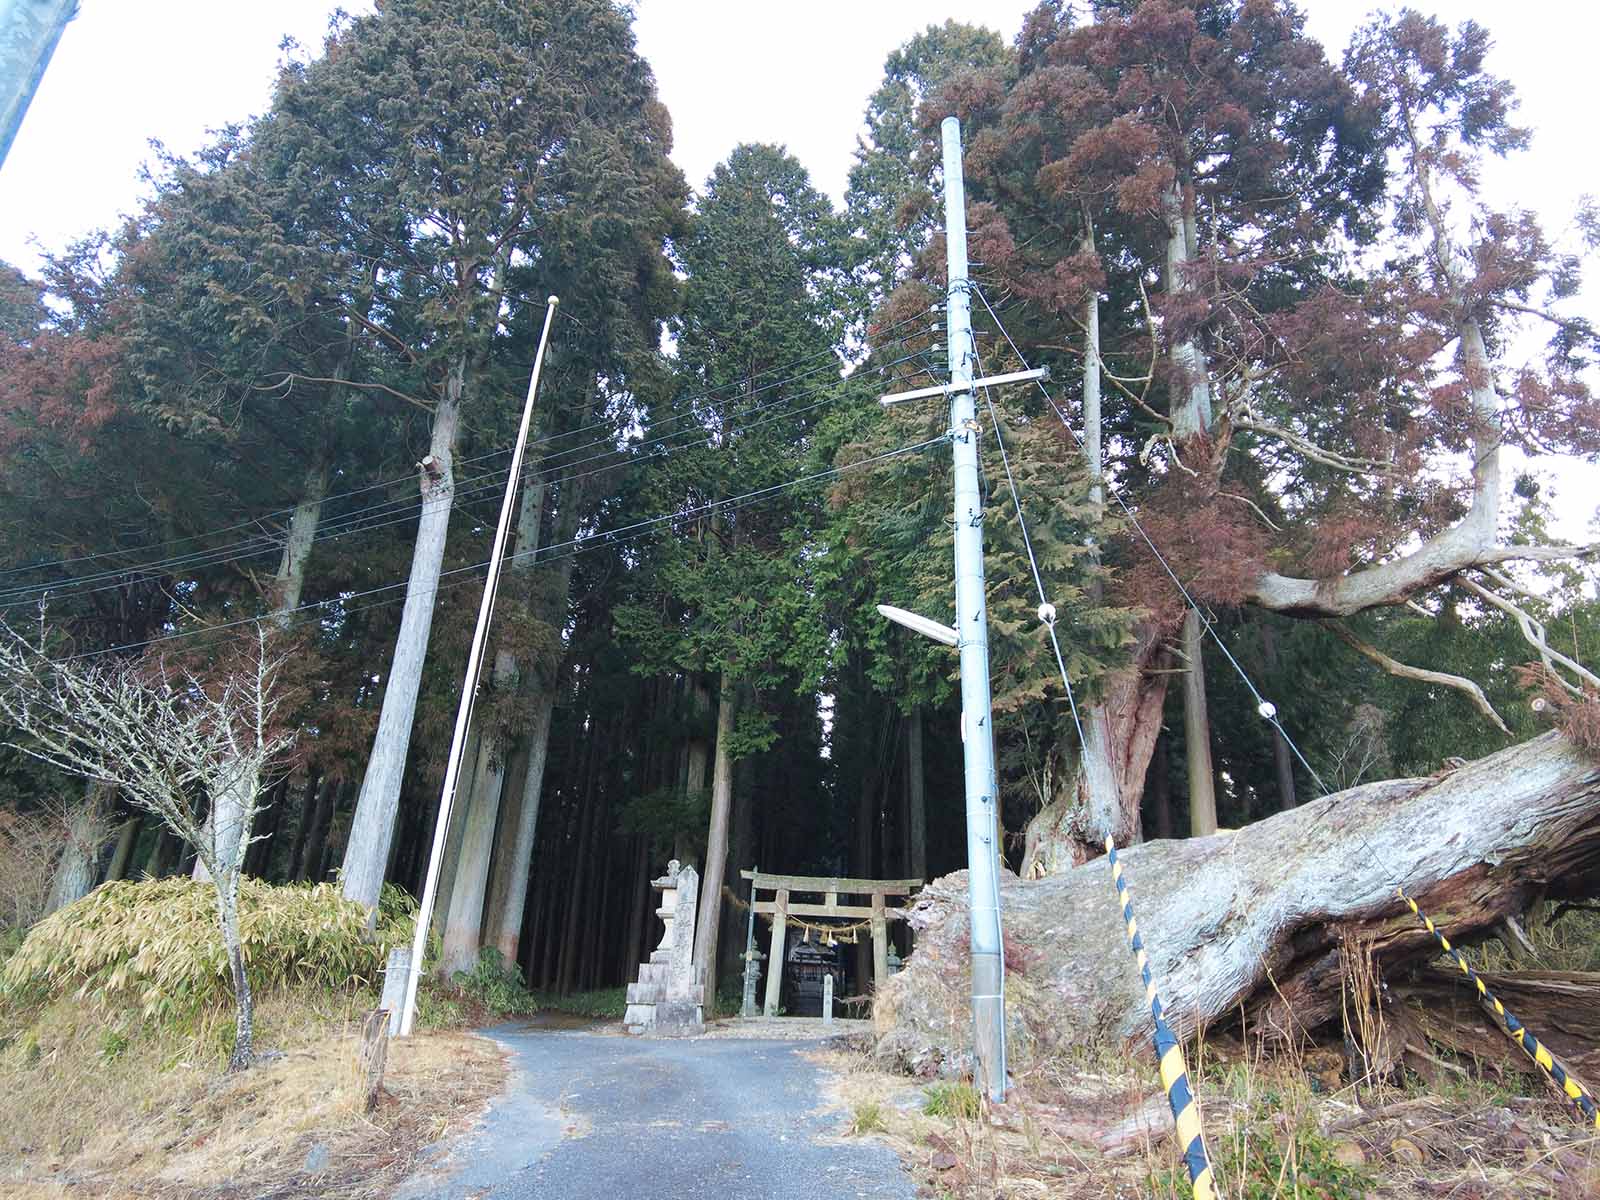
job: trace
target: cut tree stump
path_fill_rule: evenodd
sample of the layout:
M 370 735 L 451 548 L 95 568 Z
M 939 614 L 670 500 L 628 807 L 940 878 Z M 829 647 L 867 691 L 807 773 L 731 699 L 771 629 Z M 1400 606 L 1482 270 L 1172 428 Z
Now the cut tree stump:
M 1168 1017 L 1186 1036 L 1203 1026 L 1241 1020 L 1251 1035 L 1296 1040 L 1341 1019 L 1342 945 L 1357 938 L 1386 978 L 1399 966 L 1434 958 L 1438 944 L 1395 896 L 1400 884 L 1457 944 L 1495 935 L 1502 917 L 1523 912 L 1535 899 L 1594 896 L 1600 889 L 1600 767 L 1554 732 L 1436 776 L 1372 783 L 1314 801 L 1226 835 L 1132 846 L 1120 853 L 1139 925 Z M 1017 1070 L 1065 1041 L 1148 1035 L 1150 1018 L 1105 861 L 1097 860 L 1027 883 L 1007 873 L 1001 884 L 1007 951 L 1007 1024 L 1011 1057 Z M 962 1069 L 970 1050 L 965 872 L 933 882 L 906 909 L 917 947 L 903 971 L 885 983 L 874 1014 L 880 1056 L 917 1072 Z

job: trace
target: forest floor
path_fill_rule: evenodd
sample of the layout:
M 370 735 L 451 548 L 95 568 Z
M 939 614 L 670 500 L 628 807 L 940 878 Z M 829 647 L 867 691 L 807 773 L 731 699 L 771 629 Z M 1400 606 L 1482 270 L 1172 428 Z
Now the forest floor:
M 1331 1051 L 1266 1059 L 1214 1044 L 1190 1061 L 1220 1195 L 1236 1200 L 1408 1200 L 1426 1197 L 1477 1200 L 1510 1196 L 1589 1200 L 1600 1194 L 1600 1135 L 1578 1123 L 1567 1106 L 1548 1094 L 1518 1094 L 1526 1085 L 1460 1080 L 1433 1090 L 1420 1085 L 1357 1089 L 1338 1085 L 1342 1057 Z M 885 1141 L 897 1151 L 918 1180 L 918 1196 L 950 1200 L 1089 1200 L 1100 1197 L 1183 1198 L 1192 1195 L 1174 1146 L 1171 1117 L 1148 1056 L 1085 1050 L 1073 1059 L 1055 1061 L 1018 1079 L 1005 1105 L 990 1106 L 966 1083 L 920 1081 L 884 1071 L 873 1062 L 863 1040 L 859 1049 L 818 1052 L 831 1083 L 830 1098 L 852 1135 Z
M 352 1014 L 306 1013 L 305 997 L 270 996 L 258 1011 L 257 1045 L 276 1048 L 266 1061 L 246 1072 L 224 1075 L 215 1056 L 194 1052 L 207 1038 L 150 1035 L 128 1038 L 64 1008 L 39 1025 L 28 1046 L 9 1045 L 0 1056 L 0 1194 L 18 1200 L 95 1197 L 99 1200 L 242 1200 L 269 1197 L 363 1199 L 387 1196 L 432 1146 L 475 1121 L 506 1079 L 506 1054 L 490 1041 L 461 1030 L 428 1032 L 391 1043 L 380 1102 L 371 1114 L 360 1112 L 355 1066 L 356 1024 Z

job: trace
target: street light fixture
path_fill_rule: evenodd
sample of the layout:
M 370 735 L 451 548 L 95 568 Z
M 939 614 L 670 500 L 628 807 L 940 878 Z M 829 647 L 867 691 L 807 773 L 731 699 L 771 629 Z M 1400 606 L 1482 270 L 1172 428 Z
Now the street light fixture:
M 941 643 L 953 647 L 959 644 L 959 634 L 954 628 L 901 608 L 881 604 L 876 606 L 878 613 L 887 619 Z

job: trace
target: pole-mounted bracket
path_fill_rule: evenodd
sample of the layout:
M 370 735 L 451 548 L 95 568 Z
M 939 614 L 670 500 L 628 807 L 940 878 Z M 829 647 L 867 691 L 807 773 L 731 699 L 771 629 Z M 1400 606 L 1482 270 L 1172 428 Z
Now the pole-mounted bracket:
M 935 385 L 906 392 L 883 395 L 878 402 L 885 406 L 921 399 L 947 395 L 956 392 L 968 391 L 981 387 L 999 386 L 1004 384 L 1033 381 L 1047 381 L 1051 378 L 1048 366 L 1033 369 L 983 377 L 959 384 L 954 382 Z

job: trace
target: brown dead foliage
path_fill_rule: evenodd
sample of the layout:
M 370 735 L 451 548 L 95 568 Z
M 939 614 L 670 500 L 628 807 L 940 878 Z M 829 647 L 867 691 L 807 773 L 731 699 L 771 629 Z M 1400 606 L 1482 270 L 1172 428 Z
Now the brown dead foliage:
M 0 1059 L 0 1194 L 32 1200 L 48 1197 L 151 1198 L 158 1200 L 238 1200 L 277 1197 L 357 1199 L 383 1197 L 415 1168 L 421 1150 L 477 1118 L 506 1077 L 502 1052 L 486 1040 L 461 1032 L 426 1033 L 392 1043 L 376 1109 L 363 1115 L 361 1098 L 351 1086 L 357 1019 L 291 1031 L 288 1017 L 276 1026 L 283 1055 L 248 1071 L 224 1075 L 215 1063 L 151 1038 L 112 1057 L 87 1029 L 71 1044 L 47 1038 L 42 1053 L 11 1046 Z
M 1369 1197 L 1381 1200 L 1518 1196 L 1571 1200 L 1600 1194 L 1600 1137 L 1574 1123 L 1560 1104 L 1542 1095 L 1512 1095 L 1496 1083 L 1456 1080 L 1442 1088 L 1351 1085 L 1338 1052 L 1261 1055 L 1234 1041 L 1191 1046 L 1190 1067 L 1222 1196 L 1256 1198 Z M 1020 1076 L 1003 1106 L 985 1103 L 977 1120 L 930 1116 L 923 1111 L 928 1084 L 883 1071 L 868 1053 L 835 1052 L 826 1064 L 836 1072 L 830 1098 L 847 1132 L 863 1125 L 899 1152 L 919 1182 L 919 1196 L 972 1200 L 1187 1197 L 1168 1111 L 1147 1046 L 1140 1046 L 1070 1049 Z M 870 1124 L 854 1120 L 861 1111 L 873 1114 Z

